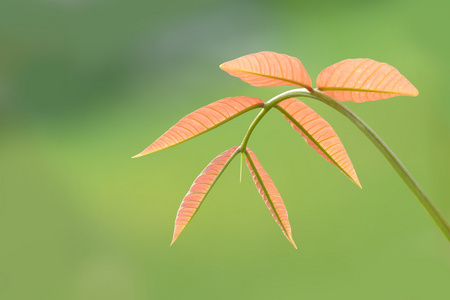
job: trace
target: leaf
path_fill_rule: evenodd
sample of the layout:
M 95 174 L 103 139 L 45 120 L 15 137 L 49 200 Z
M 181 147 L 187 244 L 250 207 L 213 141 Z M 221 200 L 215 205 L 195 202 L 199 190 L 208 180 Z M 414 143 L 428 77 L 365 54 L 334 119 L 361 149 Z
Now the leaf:
M 326 121 L 312 109 L 298 99 L 290 98 L 279 103 L 277 108 L 283 113 L 294 129 L 300 133 L 307 143 L 319 153 L 324 158 L 336 166 L 353 181 L 360 187 L 361 186 L 351 161 L 341 141 L 336 133 L 327 121 Z
M 250 97 L 231 97 L 222 99 L 205 106 L 184 117 L 148 147 L 140 153 L 132 157 L 134 158 L 142 156 L 174 146 L 215 128 L 246 112 L 256 108 L 264 106 L 264 102 L 258 98 Z
M 308 74 L 302 64 L 297 58 L 286 55 L 268 51 L 258 52 L 260 53 L 250 54 L 224 63 L 219 67 L 233 76 L 237 77 L 254 86 L 300 86 L 311 90 L 311 80 Z
M 286 237 L 293 245 L 297 250 L 297 247 L 292 237 L 291 227 L 289 222 L 287 210 L 281 197 L 275 185 L 267 173 L 262 167 L 259 161 L 253 152 L 248 148 L 244 155 L 246 155 L 247 164 L 257 188 L 273 217 Z
M 172 245 L 198 210 L 203 202 L 203 201 L 215 183 L 231 161 L 240 151 L 235 151 L 239 148 L 237 146 L 229 149 L 222 153 L 214 159 L 211 162 L 196 179 L 192 185 L 189 191 L 184 198 L 179 208 L 175 222 L 175 227 L 173 237 L 171 244 Z
M 370 59 L 348 59 L 332 65 L 324 69 L 319 75 L 316 83 L 318 88 L 336 99 L 342 101 L 362 102 L 379 100 L 397 96 L 417 96 L 419 92 L 397 69 L 385 63 L 378 62 Z

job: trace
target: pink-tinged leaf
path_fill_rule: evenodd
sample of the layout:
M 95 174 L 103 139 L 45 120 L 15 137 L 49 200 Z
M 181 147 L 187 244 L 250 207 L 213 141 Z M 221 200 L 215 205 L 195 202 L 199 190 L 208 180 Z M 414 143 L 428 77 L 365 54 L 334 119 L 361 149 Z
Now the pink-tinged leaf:
M 385 63 L 378 62 L 370 59 L 348 59 L 332 65 L 324 69 L 319 75 L 316 83 L 318 88 L 329 95 L 340 101 L 347 101 L 360 102 L 373 101 L 398 96 L 417 96 L 419 92 L 397 69 Z
M 233 76 L 237 77 L 254 86 L 300 86 L 311 90 L 311 80 L 308 74 L 302 64 L 297 58 L 286 55 L 268 51 L 247 55 L 224 63 L 219 67 Z
M 260 107 L 264 107 L 264 102 L 258 98 L 238 96 L 240 97 L 231 97 L 222 99 L 205 106 L 184 117 L 154 142 L 143 151 L 132 158 L 134 158 L 142 156 L 174 146 L 215 128 L 248 111 Z
M 279 103 L 277 108 L 282 112 L 295 130 L 299 132 L 309 145 L 313 148 L 323 157 L 337 167 L 353 181 L 359 186 L 361 186 L 351 161 L 342 143 L 334 130 L 327 121 L 326 121 L 312 109 L 298 99 L 290 98 Z
M 175 225 L 173 237 L 171 244 L 172 245 L 198 210 L 203 202 L 203 201 L 215 183 L 231 161 L 238 153 L 237 146 L 229 149 L 222 153 L 214 159 L 211 162 L 196 179 L 192 185 L 189 191 L 184 198 L 179 208 L 175 222 Z
M 273 217 L 286 237 L 293 245 L 297 250 L 297 247 L 292 237 L 291 227 L 289 222 L 287 210 L 281 197 L 277 189 L 272 180 L 263 168 L 254 153 L 248 148 L 245 154 L 246 156 L 247 164 L 257 188 Z

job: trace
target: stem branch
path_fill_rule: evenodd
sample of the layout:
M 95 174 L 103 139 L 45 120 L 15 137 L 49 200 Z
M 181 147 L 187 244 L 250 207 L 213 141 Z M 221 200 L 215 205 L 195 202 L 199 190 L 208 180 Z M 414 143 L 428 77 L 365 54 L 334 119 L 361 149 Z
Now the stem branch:
M 282 93 L 274 97 L 268 101 L 264 104 L 264 107 L 255 118 L 251 124 L 244 137 L 241 143 L 240 148 L 242 152 L 244 152 L 248 143 L 248 141 L 253 131 L 256 127 L 260 121 L 268 112 L 273 107 L 280 102 L 289 98 L 294 97 L 296 97 L 291 94 L 294 92 L 294 94 L 299 92 L 310 95 L 308 91 L 305 87 L 301 89 L 297 89 L 285 92 Z

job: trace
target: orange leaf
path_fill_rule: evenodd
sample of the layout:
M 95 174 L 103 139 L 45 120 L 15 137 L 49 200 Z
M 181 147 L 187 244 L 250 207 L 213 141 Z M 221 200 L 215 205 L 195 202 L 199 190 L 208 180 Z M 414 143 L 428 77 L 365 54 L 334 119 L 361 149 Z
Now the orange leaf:
M 224 63 L 219 67 L 231 75 L 237 77 L 254 86 L 283 86 L 287 85 L 292 86 L 300 86 L 311 90 L 311 80 L 308 74 L 302 64 L 297 58 L 286 55 L 268 51 L 247 55 Z
M 231 160 L 239 153 L 235 150 L 239 148 L 237 146 L 229 149 L 222 153 L 213 160 L 211 162 L 196 179 L 192 185 L 189 191 L 184 198 L 177 213 L 177 216 L 175 222 L 175 227 L 173 237 L 171 244 L 172 245 L 198 210 L 203 202 L 203 201 L 215 183 L 231 161 Z
M 326 121 L 312 109 L 298 99 L 290 98 L 279 103 L 277 108 L 285 115 L 286 119 L 290 122 L 294 129 L 300 133 L 309 145 L 317 151 L 324 158 L 336 166 L 353 181 L 359 186 L 361 186 L 351 161 L 344 147 L 336 133 L 327 121 Z
M 287 210 L 281 197 L 275 185 L 267 173 L 262 167 L 259 161 L 253 152 L 248 147 L 245 153 L 248 167 L 249 168 L 257 188 L 273 217 L 286 237 L 293 245 L 297 250 L 297 247 L 292 237 L 291 227 L 289 222 Z
M 362 102 L 379 100 L 397 96 L 417 96 L 419 92 L 397 69 L 385 63 L 378 62 L 370 59 L 348 59 L 332 65 L 324 69 L 319 75 L 316 83 L 318 88 L 336 99 L 342 101 Z
M 263 107 L 264 104 L 262 100 L 252 97 L 243 97 L 231 97 L 222 99 L 205 106 L 184 117 L 154 142 L 143 151 L 132 158 L 135 158 L 171 147 L 190 139 L 215 128 L 248 111 L 259 107 Z

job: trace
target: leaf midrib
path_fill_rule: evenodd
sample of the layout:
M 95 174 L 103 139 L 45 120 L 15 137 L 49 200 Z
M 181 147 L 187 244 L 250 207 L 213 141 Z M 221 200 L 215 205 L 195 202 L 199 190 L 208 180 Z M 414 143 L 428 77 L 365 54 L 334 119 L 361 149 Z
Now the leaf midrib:
M 219 67 L 224 70 L 226 69 L 235 71 L 263 77 L 265 77 L 282 81 L 288 82 L 305 88 L 311 88 L 311 87 L 305 84 L 303 84 L 299 82 L 283 78 L 254 72 L 238 69 L 233 68 L 225 67 L 222 65 Z
M 292 238 L 288 233 L 282 220 L 279 215 L 277 210 L 275 207 L 271 197 L 269 193 L 268 192 L 263 180 L 262 179 L 248 151 L 246 149 L 245 151 L 245 155 L 247 159 L 251 166 L 251 167 L 255 174 L 270 204 L 272 209 L 276 216 L 281 226 L 283 232 L 291 243 L 293 244 L 296 249 L 297 247 Z
M 181 141 L 172 145 L 167 146 L 163 148 L 159 149 L 156 150 L 140 156 L 138 156 L 140 153 L 133 157 L 139 157 L 147 155 L 176 146 L 187 141 L 199 136 L 212 130 L 230 121 L 247 112 L 257 108 L 262 108 L 264 105 L 264 103 L 257 103 L 253 105 L 241 111 L 240 111 L 234 115 L 208 128 L 209 127 L 203 126 L 207 129 L 199 133 Z M 162 137 L 171 129 L 178 124 L 178 122 L 179 122 L 190 115 L 186 115 L 186 116 L 179 120 L 176 124 L 170 128 L 156 140 L 145 149 L 147 149 Z M 193 112 L 193 113 L 198 111 L 197 110 Z
M 414 95 L 411 93 L 400 92 L 390 91 L 384 91 L 364 89 L 351 88 L 337 87 L 319 87 L 318 89 L 322 91 L 335 91 L 333 90 L 340 91 L 347 91 L 364 92 L 383 93 L 401 95 Z
M 358 184 L 336 161 L 328 152 L 327 150 L 323 148 L 320 144 L 303 126 L 290 114 L 280 106 L 276 105 L 275 107 L 284 115 L 298 127 L 318 148 L 319 149 L 332 161 L 334 165 L 346 175 L 351 180 L 358 185 Z
M 200 201 L 199 200 L 200 203 L 190 218 L 179 233 L 177 237 L 172 241 L 171 245 L 175 242 L 199 210 L 202 205 L 203 204 L 205 199 L 215 184 L 228 166 L 237 154 L 240 153 L 240 149 L 236 148 L 223 165 L 221 169 L 216 176 L 206 191 L 207 192 L 201 193 L 204 194 L 204 195 Z M 233 147 L 228 150 L 224 151 L 226 152 L 232 149 Z M 183 204 L 184 200 L 183 198 L 183 200 L 181 204 Z M 204 174 L 201 173 L 199 176 Z M 189 191 L 188 193 L 185 197 L 189 194 Z M 177 215 L 176 219 L 176 221 L 178 217 Z M 209 163 L 207 167 L 210 165 Z M 195 185 L 195 181 L 194 179 L 194 183 Z

